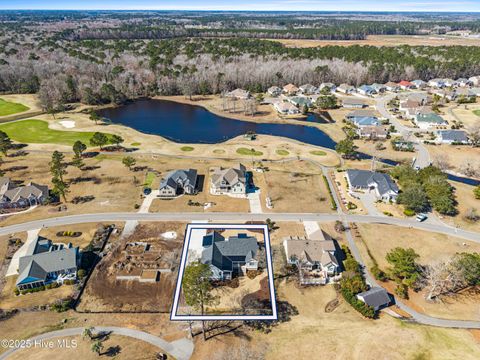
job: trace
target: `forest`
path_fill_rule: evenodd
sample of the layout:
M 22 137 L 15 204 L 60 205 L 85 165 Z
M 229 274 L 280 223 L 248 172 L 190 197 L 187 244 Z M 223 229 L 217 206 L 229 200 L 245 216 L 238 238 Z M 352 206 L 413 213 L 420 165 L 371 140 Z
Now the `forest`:
M 269 86 L 289 83 L 318 85 L 322 82 L 345 83 L 356 85 L 367 83 L 420 79 L 469 77 L 480 74 L 480 47 L 444 46 L 433 47 L 421 46 L 376 47 L 372 46 L 331 46 L 308 48 L 289 48 L 274 40 L 261 39 L 265 33 L 272 39 L 280 30 L 305 37 L 308 31 L 326 31 L 331 26 L 340 26 L 346 35 L 350 32 L 360 37 L 375 28 L 382 29 L 382 21 L 313 18 L 318 20 L 280 17 L 245 15 L 247 20 L 230 15 L 208 15 L 191 20 L 195 24 L 217 24 L 217 28 L 179 28 L 170 12 L 163 16 L 146 14 L 130 17 L 121 12 L 97 12 L 89 13 L 75 12 L 53 15 L 48 12 L 0 12 L 0 93 L 39 93 L 45 108 L 53 109 L 75 100 L 90 104 L 114 102 L 119 103 L 131 99 L 158 94 L 180 95 L 220 93 L 239 87 L 255 92 L 265 91 Z M 447 21 L 444 16 L 439 20 L 416 21 L 414 27 L 431 27 Z M 314 22 L 319 28 L 294 28 L 296 20 Z M 465 22 L 455 22 L 456 27 L 476 23 L 475 18 Z M 399 22 L 390 21 L 388 26 L 398 30 Z M 250 27 L 233 29 L 234 24 L 241 23 Z M 253 29 L 258 22 L 263 22 L 265 29 Z M 324 27 L 317 25 L 323 21 L 329 26 Z M 400 26 L 410 26 L 408 20 Z M 193 14 L 187 13 L 184 17 L 189 18 Z

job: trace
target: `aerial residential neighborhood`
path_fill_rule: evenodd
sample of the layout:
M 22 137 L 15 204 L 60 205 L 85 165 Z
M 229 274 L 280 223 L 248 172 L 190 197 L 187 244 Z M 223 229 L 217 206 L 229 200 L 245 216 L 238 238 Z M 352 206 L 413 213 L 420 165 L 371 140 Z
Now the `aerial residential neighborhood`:
M 77 2 L 15 0 L 0 7 L 0 359 L 174 359 L 178 360 L 309 359 L 480 359 L 480 5 L 475 2 L 336 1 L 268 1 L 228 4 L 218 2 L 101 0 Z

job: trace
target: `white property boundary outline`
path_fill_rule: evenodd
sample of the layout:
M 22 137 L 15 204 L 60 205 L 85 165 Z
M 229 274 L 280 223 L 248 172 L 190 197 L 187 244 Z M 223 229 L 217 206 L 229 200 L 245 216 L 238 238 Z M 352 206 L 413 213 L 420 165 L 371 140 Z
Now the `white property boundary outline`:
M 273 274 L 273 270 L 270 241 L 268 228 L 266 224 L 214 224 L 206 223 L 204 224 L 187 224 L 186 231 L 186 235 L 183 247 L 182 255 L 171 314 L 170 320 L 174 321 L 217 320 L 278 320 Z M 180 296 L 181 286 L 187 258 L 191 234 L 192 229 L 236 229 L 240 230 L 255 229 L 261 229 L 264 233 L 264 240 L 266 252 L 267 271 L 269 283 L 270 297 L 272 308 L 272 315 L 183 315 L 177 315 L 178 305 Z

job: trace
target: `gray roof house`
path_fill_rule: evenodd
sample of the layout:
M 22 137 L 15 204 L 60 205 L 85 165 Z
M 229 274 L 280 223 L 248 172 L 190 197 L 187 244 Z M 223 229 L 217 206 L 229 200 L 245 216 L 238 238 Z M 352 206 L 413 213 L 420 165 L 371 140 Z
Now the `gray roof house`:
M 316 91 L 317 93 L 317 88 L 311 84 L 304 84 L 299 87 L 300 92 L 303 94 L 307 95 L 314 94 Z
M 224 168 L 218 167 L 213 169 L 213 173 L 211 176 L 211 192 L 215 194 L 245 194 L 247 189 L 246 178 L 246 169 L 244 165 L 239 164 L 235 167 L 229 168 Z
M 336 89 L 336 91 L 347 94 L 351 94 L 355 92 L 356 91 L 355 87 L 352 86 L 348 84 L 340 84 Z
M 346 98 L 342 100 L 342 106 L 345 108 L 354 108 L 361 109 L 367 107 L 368 105 L 364 100 L 356 98 Z
M 258 260 L 256 259 L 259 249 L 256 238 L 245 234 L 240 233 L 236 236 L 230 236 L 227 240 L 220 234 L 207 235 L 203 240 L 204 248 L 201 257 L 201 263 L 209 265 L 212 272 L 211 280 L 230 280 L 235 276 L 242 275 L 248 270 L 258 270 Z
M 228 97 L 238 99 L 247 99 L 251 96 L 249 91 L 242 89 L 238 88 L 234 90 L 226 93 L 225 96 Z
M 66 246 L 62 244 L 54 244 L 48 239 L 40 238 L 27 249 L 26 255 L 19 258 L 19 266 L 18 271 L 19 275 L 17 279 L 16 285 L 19 290 L 24 290 L 46 285 L 46 284 L 57 281 L 67 276 L 70 278 L 75 279 L 80 260 L 79 247 L 73 247 L 70 243 Z
M 164 197 L 173 197 L 182 194 L 195 194 L 197 191 L 197 181 L 198 177 L 196 169 L 189 169 L 187 170 L 174 170 L 166 174 L 166 176 L 161 180 L 159 190 L 159 196 Z
M 390 297 L 385 289 L 381 287 L 373 287 L 367 291 L 357 294 L 356 297 L 367 305 L 373 307 L 374 310 L 377 311 L 384 307 L 390 305 L 391 301 Z
M 24 186 L 15 186 L 8 177 L 0 177 L 0 207 L 25 207 L 34 205 L 43 204 L 48 199 L 49 193 L 48 186 L 38 184 L 31 182 Z
M 385 201 L 395 201 L 398 195 L 398 187 L 389 175 L 382 173 L 365 170 L 350 169 L 346 171 L 346 176 L 350 189 L 354 191 L 357 190 L 375 190 L 376 198 Z
M 276 86 L 271 86 L 273 87 L 268 88 L 267 93 L 272 96 L 276 97 L 282 94 L 282 89 L 280 87 Z
M 431 112 L 432 113 L 418 113 L 415 117 L 415 122 L 419 128 L 426 129 L 427 129 L 431 127 L 442 126 L 448 125 L 448 122 L 439 115 L 435 113 Z
M 468 137 L 466 132 L 462 130 L 439 130 L 441 131 L 437 131 L 437 142 L 445 144 L 467 144 L 468 142 Z

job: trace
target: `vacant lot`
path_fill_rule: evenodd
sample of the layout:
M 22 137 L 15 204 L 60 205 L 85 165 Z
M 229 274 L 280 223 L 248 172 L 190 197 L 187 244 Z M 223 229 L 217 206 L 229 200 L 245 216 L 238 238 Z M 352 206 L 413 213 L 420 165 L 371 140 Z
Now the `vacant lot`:
M 80 336 L 60 338 L 69 342 L 76 341 L 77 346 L 73 349 L 56 347 L 52 349 L 42 349 L 34 348 L 18 351 L 8 358 L 15 360 L 27 359 L 36 360 L 61 360 L 73 356 L 77 359 L 97 359 L 100 357 L 90 349 L 93 342 Z M 120 359 L 156 360 L 156 353 L 161 352 L 162 350 L 150 344 L 133 338 L 116 335 L 112 335 L 102 342 L 103 348 L 101 352 L 101 356 L 112 357 Z
M 4 100 L 4 99 L 0 98 L 0 116 L 6 116 L 22 112 L 29 110 L 29 107 L 25 106 L 25 105 Z
M 444 145 L 426 145 L 433 163 L 441 162 L 447 165 L 449 169 L 457 173 L 470 176 L 469 171 L 473 170 L 477 173 L 477 177 L 480 177 L 480 148 L 473 148 L 470 146 L 462 145 L 464 146 L 442 144 Z
M 142 224 L 138 226 L 134 234 L 122 241 L 116 242 L 109 248 L 109 252 L 96 267 L 88 282 L 79 306 L 78 310 L 91 312 L 104 311 L 140 311 L 169 312 L 173 298 L 173 293 L 176 282 L 185 226 L 184 223 L 162 223 Z M 170 269 L 170 272 L 161 272 L 158 282 L 148 283 L 143 283 L 136 280 L 117 280 L 116 275 L 133 275 L 142 270 L 154 270 L 157 269 Z M 149 257 L 134 257 L 125 253 L 126 243 L 145 242 L 150 245 L 151 251 L 158 255 L 156 258 Z M 165 240 L 161 238 L 161 234 L 170 231 L 177 232 L 177 238 Z
M 457 182 L 452 182 L 451 183 L 455 188 L 455 194 L 458 204 L 457 208 L 460 214 L 455 217 L 447 217 L 443 219 L 443 221 L 452 225 L 453 226 L 459 226 L 462 228 L 470 230 L 480 232 L 480 221 L 473 222 L 465 218 L 466 213 L 476 208 L 477 214 L 480 214 L 480 199 L 476 199 L 473 193 L 474 187 L 472 186 Z
M 43 237 L 47 238 L 51 240 L 55 243 L 71 243 L 74 247 L 78 246 L 82 249 L 88 245 L 92 239 L 96 231 L 102 224 L 86 223 L 84 224 L 78 224 L 67 226 L 53 227 L 45 228 L 41 229 L 39 235 Z M 66 232 L 78 232 L 82 235 L 73 237 L 69 236 L 61 236 L 61 233 Z
M 48 144 L 73 145 L 77 140 L 81 141 L 88 146 L 90 146 L 90 140 L 95 132 L 62 131 L 50 129 L 48 122 L 41 120 L 30 119 L 32 120 L 22 120 L 6 123 L 0 125 L 0 130 L 6 132 L 12 140 L 22 143 L 39 144 Z
M 261 173 L 254 172 L 254 182 L 261 190 L 261 195 L 262 207 L 264 212 L 331 212 L 329 195 L 323 179 L 321 169 L 305 161 L 298 160 L 285 163 L 267 163 L 268 171 Z M 273 205 L 273 209 L 266 208 L 266 197 L 270 197 Z

